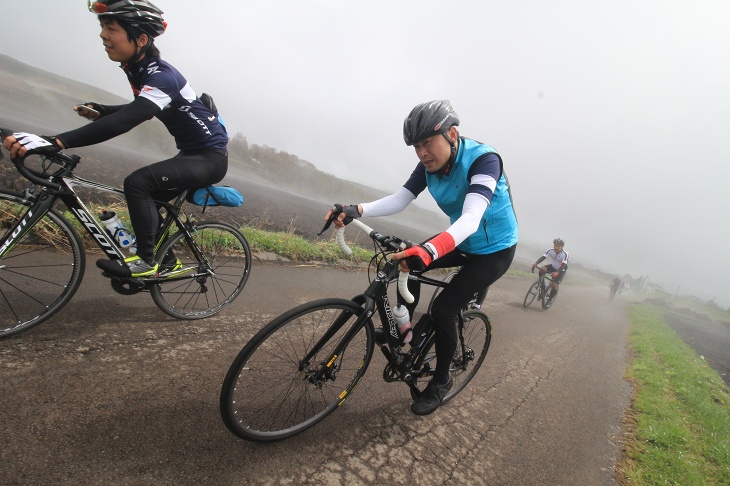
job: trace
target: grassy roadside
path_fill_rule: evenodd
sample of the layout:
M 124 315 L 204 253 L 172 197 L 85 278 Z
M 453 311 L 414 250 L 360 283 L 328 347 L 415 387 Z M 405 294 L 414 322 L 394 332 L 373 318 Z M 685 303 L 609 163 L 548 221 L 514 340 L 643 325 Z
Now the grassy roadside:
M 685 344 L 665 322 L 661 311 L 648 305 L 634 305 L 630 312 L 632 329 L 629 340 L 633 356 L 626 374 L 635 387 L 632 406 L 627 413 L 628 439 L 625 445 L 625 458 L 620 467 L 622 483 L 642 485 L 668 484 L 675 485 L 730 485 L 730 390 L 713 370 Z

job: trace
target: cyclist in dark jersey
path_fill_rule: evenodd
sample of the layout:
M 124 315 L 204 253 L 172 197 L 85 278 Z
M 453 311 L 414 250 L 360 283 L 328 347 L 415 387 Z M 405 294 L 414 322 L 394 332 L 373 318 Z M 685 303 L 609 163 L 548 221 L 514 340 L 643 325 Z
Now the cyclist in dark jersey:
M 156 275 L 160 269 L 154 260 L 154 237 L 160 222 L 160 214 L 153 200 L 171 200 L 183 190 L 211 185 L 221 181 L 227 172 L 228 162 L 227 146 L 228 135 L 217 114 L 204 104 L 182 74 L 162 59 L 153 41 L 167 28 L 161 10 L 147 0 L 103 0 L 89 3 L 89 10 L 97 14 L 101 27 L 101 38 L 109 59 L 120 63 L 130 83 L 135 98 L 130 104 L 111 106 L 90 102 L 74 107 L 78 114 L 95 122 L 80 128 L 53 136 L 40 136 L 22 132 L 6 138 L 4 144 L 13 157 L 34 154 L 50 154 L 62 149 L 85 146 L 100 143 L 127 132 L 147 120 L 157 117 L 174 137 L 179 153 L 172 158 L 138 169 L 124 179 L 124 190 L 131 221 L 137 240 L 137 254 L 123 261 L 97 260 L 97 266 L 109 274 L 121 277 L 139 277 Z M 172 262 L 164 262 L 174 267 L 177 263 L 173 256 Z
M 615 296 L 617 292 L 620 293 L 624 286 L 624 282 L 618 277 L 615 277 L 611 282 L 609 286 L 610 290 L 610 297 L 612 300 Z
M 407 145 L 414 147 L 419 162 L 402 188 L 394 194 L 373 202 L 346 206 L 336 223 L 339 227 L 351 218 L 383 216 L 403 211 L 425 188 L 429 191 L 445 214 L 449 216 L 451 224 L 446 230 L 422 244 L 392 255 L 393 259 L 400 260 L 402 270 L 425 271 L 433 269 L 462 266 L 461 270 L 435 299 L 431 315 L 425 314 L 413 329 L 416 336 L 423 326 L 433 325 L 435 330 L 437 364 L 432 381 L 410 407 L 413 412 L 420 415 L 429 414 L 438 408 L 453 383 L 448 369 L 457 347 L 456 323 L 459 311 L 467 305 L 476 293 L 482 293 L 506 272 L 514 257 L 518 236 L 518 226 L 501 158 L 494 148 L 476 141 L 458 136 L 459 118 L 447 100 L 438 100 L 417 105 L 404 121 L 404 138 Z M 407 306 L 412 317 L 421 289 L 409 281 L 409 289 L 417 299 Z

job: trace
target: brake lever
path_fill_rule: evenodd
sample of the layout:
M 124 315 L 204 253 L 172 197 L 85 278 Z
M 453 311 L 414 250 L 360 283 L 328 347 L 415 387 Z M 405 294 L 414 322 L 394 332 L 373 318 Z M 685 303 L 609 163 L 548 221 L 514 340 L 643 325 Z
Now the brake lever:
M 316 236 L 321 236 L 331 225 L 333 221 L 337 218 L 342 210 L 342 206 L 335 204 L 331 210 L 332 213 L 330 217 L 326 222 L 324 226 L 321 231 Z
M 321 231 L 316 234 L 319 236 L 321 236 L 331 225 L 334 219 L 334 216 L 329 219 L 326 222 L 324 226 Z

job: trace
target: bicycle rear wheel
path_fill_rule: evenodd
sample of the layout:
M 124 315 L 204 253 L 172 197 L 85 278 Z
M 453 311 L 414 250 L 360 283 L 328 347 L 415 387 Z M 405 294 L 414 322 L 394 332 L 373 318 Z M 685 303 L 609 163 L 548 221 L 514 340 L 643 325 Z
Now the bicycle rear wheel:
M 18 241 L 14 243 L 11 249 L 0 258 L 0 338 L 24 331 L 44 321 L 59 311 L 72 297 L 79 287 L 85 268 L 85 256 L 80 237 L 71 224 L 55 210 L 51 209 Z M 19 194 L 2 191 L 0 197 L 0 247 L 4 244 L 9 232 L 32 204 Z
M 195 230 L 191 232 L 192 237 L 210 264 L 210 268 L 196 257 L 183 232 L 179 231 L 170 237 L 161 247 L 157 254 L 157 261 L 161 263 L 164 256 L 169 253 L 182 263 L 182 267 L 172 271 L 168 275 L 169 281 L 159 281 L 150 288 L 152 299 L 159 308 L 170 316 L 180 319 L 201 319 L 217 314 L 237 297 L 245 285 L 250 273 L 251 263 L 251 254 L 249 245 L 243 234 L 231 225 L 221 222 L 202 222 L 196 224 Z
M 450 374 L 454 383 L 451 389 L 444 398 L 443 403 L 445 403 L 462 391 L 475 375 L 484 361 L 491 342 L 491 323 L 487 315 L 479 310 L 467 310 L 462 313 L 463 319 L 458 322 L 458 330 L 459 342 L 450 367 Z M 414 367 L 417 370 L 430 370 L 426 374 L 422 373 L 414 378 L 414 384 L 420 388 L 419 381 L 426 385 L 424 378 L 432 375 L 436 363 L 435 342 L 435 336 L 432 334 L 424 347 Z
M 337 358 L 327 363 L 334 349 L 364 310 L 359 305 L 345 299 L 324 299 L 299 306 L 281 315 L 258 332 L 245 346 L 232 363 L 223 382 L 220 398 L 220 410 L 225 426 L 238 437 L 253 441 L 271 441 L 283 439 L 303 431 L 317 424 L 343 403 L 361 379 L 369 364 L 374 348 L 374 329 L 370 320 L 360 327 Z M 320 340 L 325 341 L 310 361 L 302 361 Z M 315 374 L 326 368 L 322 378 L 314 383 Z M 341 324 L 336 332 L 331 331 L 335 324 Z
M 529 288 L 524 300 L 523 305 L 525 307 L 529 307 L 539 293 L 540 282 L 536 281 Z

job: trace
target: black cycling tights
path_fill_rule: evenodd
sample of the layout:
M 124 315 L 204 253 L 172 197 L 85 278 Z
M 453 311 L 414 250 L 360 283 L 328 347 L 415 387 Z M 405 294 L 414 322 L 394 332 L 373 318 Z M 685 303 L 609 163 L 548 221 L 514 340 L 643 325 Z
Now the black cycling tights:
M 458 343 L 458 339 L 456 325 L 460 309 L 464 308 L 477 293 L 483 293 L 507 271 L 515 255 L 516 245 L 488 255 L 466 254 L 454 251 L 433 262 L 425 271 L 438 268 L 463 267 L 447 286 L 441 291 L 433 303 L 431 315 L 434 325 L 437 363 L 433 379 L 436 383 L 443 384 L 448 381 L 450 364 Z M 406 304 L 411 316 L 418 302 L 420 295 L 420 284 L 409 281 L 409 289 L 415 298 L 414 304 Z M 427 314 L 423 318 L 428 319 Z
M 221 181 L 227 172 L 228 160 L 227 151 L 218 149 L 195 151 L 182 151 L 172 158 L 143 167 L 130 174 L 124 181 L 124 191 L 128 206 L 131 222 L 137 241 L 137 256 L 151 264 L 154 259 L 155 236 L 160 223 L 160 214 L 154 200 L 169 201 L 175 198 L 182 190 L 208 186 Z

